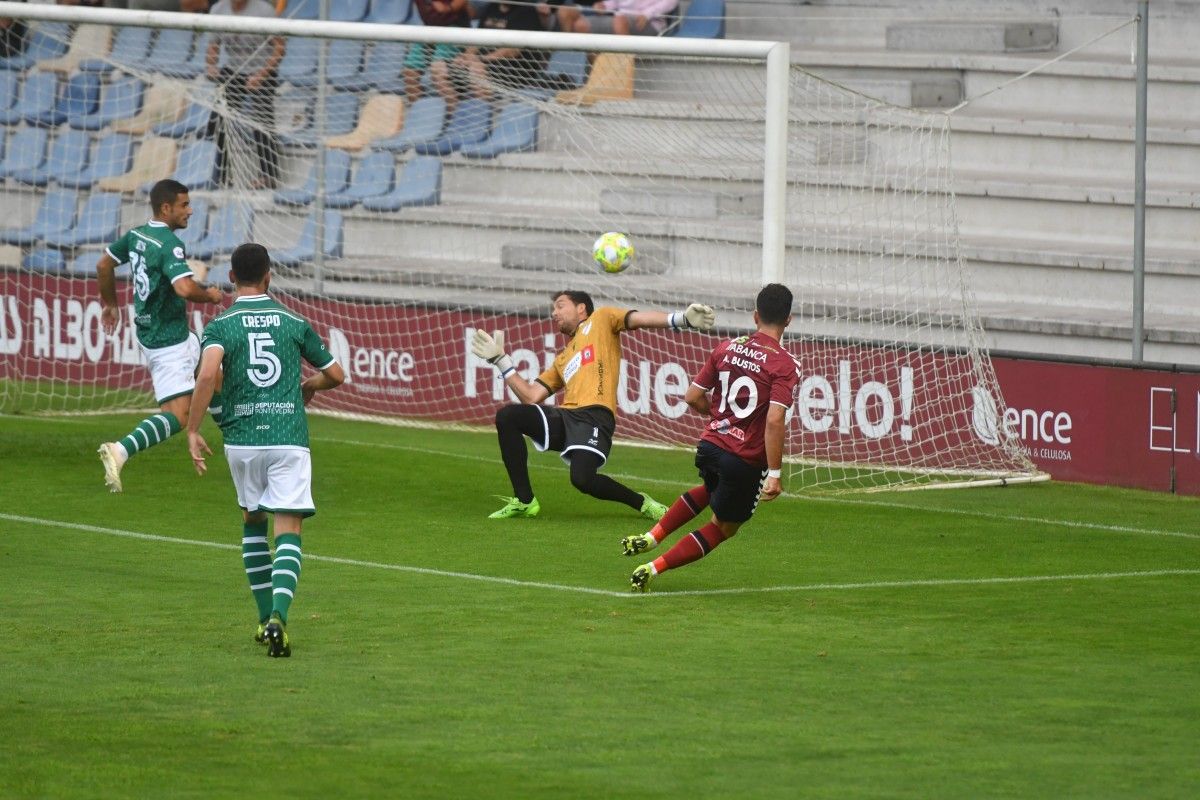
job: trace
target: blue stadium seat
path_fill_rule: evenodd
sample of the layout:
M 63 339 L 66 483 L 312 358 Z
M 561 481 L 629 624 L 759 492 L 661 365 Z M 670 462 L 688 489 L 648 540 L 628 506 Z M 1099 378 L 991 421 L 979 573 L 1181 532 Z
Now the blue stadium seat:
M 386 195 L 363 200 L 363 208 L 376 211 L 396 211 L 405 207 L 435 205 L 439 203 L 442 178 L 442 164 L 439 158 L 431 156 L 418 156 L 406 163 L 393 191 Z
M 209 201 L 202 198 L 191 199 L 192 214 L 189 219 L 187 227 L 174 231 L 177 237 L 184 242 L 187 251 L 190 256 L 194 245 L 202 241 L 207 231 L 209 211 Z
M 103 251 L 93 250 L 84 250 L 76 255 L 67 266 L 67 271 L 73 274 L 82 275 L 96 275 L 96 268 Z M 128 270 L 128 264 L 118 266 L 117 271 Z
M 286 49 L 278 68 L 278 79 L 296 86 L 315 87 L 318 64 L 318 40 L 310 38 L 289 37 L 285 43 Z
M 354 130 L 357 123 L 359 107 L 359 96 L 349 92 L 332 92 L 326 97 L 324 135 L 328 137 L 348 133 Z M 299 130 L 279 135 L 284 144 L 308 146 L 317 143 L 318 134 L 314 126 L 315 101 L 308 109 L 305 127 Z
M 316 227 L 315 213 L 308 216 L 298 240 L 294 246 L 276 251 L 273 255 L 273 260 L 279 264 L 288 267 L 295 267 L 302 263 L 312 262 L 315 257 Z M 344 244 L 344 234 L 342 216 L 338 211 L 326 210 L 324 217 L 324 242 L 323 253 L 330 258 L 341 258 Z
M 392 191 L 395 175 L 395 156 L 389 152 L 372 152 L 360 162 L 350 185 L 342 192 L 326 197 L 326 206 L 332 208 L 348 208 L 369 198 L 385 195 Z
M 145 90 L 145 86 L 141 80 L 131 77 L 117 80 L 104 87 L 96 112 L 87 116 L 73 115 L 67 120 L 71 127 L 83 130 L 98 131 L 117 120 L 135 117 L 141 109 Z
M 144 63 L 148 57 L 154 29 L 130 26 L 117 29 L 109 57 L 88 59 L 81 61 L 78 68 L 82 72 L 92 72 L 104 75 L 109 74 L 117 64 L 136 65 Z
M 725 0 L 692 0 L 674 34 L 681 37 L 694 38 L 721 39 L 725 38 Z
M 459 102 L 445 130 L 439 138 L 432 142 L 416 143 L 414 147 L 416 153 L 423 155 L 446 155 L 468 144 L 484 141 L 489 135 L 492 110 L 490 104 L 478 99 L 469 99 Z
M 212 108 L 201 103 L 192 102 L 180 119 L 172 122 L 164 122 L 157 125 L 151 130 L 154 135 L 175 138 L 184 138 L 200 134 L 207 130 L 212 114 Z
M 141 67 L 172 75 L 179 75 L 181 70 L 186 68 L 192 56 L 194 35 L 190 30 L 164 28 L 160 30 L 147 57 Z
M 196 141 L 190 144 L 180 152 L 173 177 L 193 191 L 212 189 L 217 187 L 217 147 L 214 141 L 205 139 Z
M 202 240 L 189 249 L 189 256 L 201 259 L 211 259 L 215 254 L 232 252 L 237 246 L 251 239 L 250 234 L 253 223 L 254 213 L 252 208 L 243 203 L 232 202 L 222 206 L 216 213 L 211 213 L 207 232 Z
M 282 16 L 286 18 L 313 20 L 319 19 L 320 4 L 320 0 L 288 0 Z
M 339 194 L 347 188 L 349 182 L 351 158 L 348 152 L 336 149 L 327 149 L 325 153 L 325 193 L 327 197 Z M 316 195 L 317 185 L 316 164 L 314 163 L 303 186 L 298 188 L 286 188 L 275 192 L 274 199 L 277 204 L 292 206 L 305 206 L 312 202 Z
M 403 127 L 399 133 L 394 136 L 373 142 L 372 147 L 378 150 L 386 150 L 396 153 L 402 153 L 420 143 L 432 142 L 438 139 L 445 124 L 445 100 L 439 96 L 427 96 L 419 99 L 412 105 L 405 117 Z
M 22 267 L 27 270 L 43 272 L 63 272 L 66 268 L 64 256 L 59 250 L 42 248 L 38 248 L 30 251 L 22 260 Z
M 125 174 L 129 169 L 132 156 L 133 144 L 131 137 L 127 134 L 116 133 L 107 135 L 94 144 L 87 167 L 76 175 L 62 174 L 56 180 L 61 187 L 88 189 L 99 179 Z
M 367 22 L 387 24 L 404 24 L 412 12 L 412 0 L 372 0 L 370 11 L 366 19 Z
M 73 227 L 78 197 L 74 191 L 52 190 L 45 193 L 32 224 L 23 228 L 0 229 L 0 240 L 9 244 L 28 246 L 47 237 L 64 233 Z
M 333 88 L 349 90 L 363 90 L 373 87 L 384 92 L 402 94 L 406 91 L 402 74 L 404 61 L 407 51 L 407 45 L 402 42 L 376 42 L 367 52 L 363 69 L 360 73 L 330 80 Z
M 89 134 L 83 131 L 63 129 L 56 137 L 50 148 L 45 162 L 37 168 L 13 171 L 7 176 L 22 183 L 38 186 L 45 186 L 52 180 L 58 181 L 60 177 L 74 175 L 86 168 L 89 154 L 90 140 Z
M 554 51 L 544 71 L 549 76 L 559 75 L 576 86 L 581 86 L 586 82 L 587 72 L 587 58 L 585 53 L 580 51 Z
M 6 177 L 14 173 L 40 169 L 45 161 L 48 133 L 45 129 L 23 128 L 12 135 L 8 142 L 4 160 L 0 165 L 0 177 Z
M 197 36 L 194 49 L 189 63 L 189 74 L 201 75 L 207 72 L 207 50 L 213 34 L 205 31 Z M 226 59 L 224 49 L 219 49 L 218 54 L 218 66 L 223 66 Z
M 539 114 L 535 107 L 522 103 L 510 103 L 501 110 L 489 138 L 481 142 L 465 145 L 459 150 L 462 155 L 472 158 L 492 158 L 503 153 L 530 151 L 536 149 Z
M 122 198 L 119 193 L 100 193 L 89 196 L 80 213 L 77 224 L 71 230 L 45 236 L 45 243 L 50 247 L 66 249 L 88 244 L 106 244 L 115 240 L 119 232 Z
M 0 71 L 0 113 L 6 113 L 12 109 L 17 102 L 20 85 L 20 77 L 18 72 L 7 71 Z
M 330 18 L 334 21 L 343 21 L 354 22 L 363 21 L 368 11 L 368 0 L 341 0 L 330 4 Z
M 52 112 L 58 95 L 58 77 L 53 73 L 33 73 L 26 78 L 20 89 L 17 101 L 7 110 L 0 113 L 0 124 L 13 125 L 29 117 L 35 117 Z
M 180 47 L 186 48 L 189 54 L 184 60 L 162 65 L 155 68 L 164 74 L 173 77 L 188 80 L 193 79 L 207 70 L 206 57 L 207 45 L 210 39 L 208 34 L 194 33 L 189 33 L 188 40 L 180 43 Z
M 79 117 L 94 114 L 99 104 L 100 79 L 98 75 L 90 73 L 77 73 L 71 77 L 61 89 L 56 101 L 51 109 L 46 109 L 24 116 L 27 123 L 51 127 L 56 126 L 73 117 Z
M 26 49 L 23 53 L 8 59 L 0 59 L 0 69 L 24 70 L 40 61 L 58 58 L 66 53 L 71 36 L 70 27 L 67 23 L 59 23 L 41 22 L 31 31 Z
M 326 74 L 331 85 L 338 87 L 340 81 L 352 80 L 361 76 L 364 64 L 364 45 L 361 41 L 349 40 L 335 40 L 329 43 L 329 48 Z

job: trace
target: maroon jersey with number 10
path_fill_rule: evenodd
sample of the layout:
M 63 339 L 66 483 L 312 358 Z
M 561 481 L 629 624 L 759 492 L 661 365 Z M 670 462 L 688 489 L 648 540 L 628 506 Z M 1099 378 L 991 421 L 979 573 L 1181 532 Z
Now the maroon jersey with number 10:
M 760 331 L 722 343 L 714 350 L 692 383 L 711 393 L 710 419 L 701 438 L 734 454 L 751 464 L 766 466 L 765 443 L 765 426 L 768 407 L 773 403 L 788 408 L 795 402 L 800 376 L 799 363 L 774 339 Z

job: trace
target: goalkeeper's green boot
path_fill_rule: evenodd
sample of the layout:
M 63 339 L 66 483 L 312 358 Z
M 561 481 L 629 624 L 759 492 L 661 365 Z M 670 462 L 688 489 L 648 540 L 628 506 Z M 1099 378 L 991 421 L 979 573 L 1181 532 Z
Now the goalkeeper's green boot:
M 648 584 L 655 574 L 651 564 L 647 563 L 636 568 L 630 577 L 631 591 L 635 592 L 646 593 L 648 590 Z
M 518 498 L 500 496 L 501 499 L 506 501 L 506 505 L 497 511 L 489 515 L 489 519 L 504 519 L 518 517 L 536 517 L 540 510 L 540 505 L 535 496 L 529 503 L 522 503 Z
M 260 622 L 257 627 L 257 631 L 254 637 L 254 641 L 258 644 L 262 645 L 266 645 L 267 643 L 266 633 L 267 623 L 263 622 Z
M 649 533 L 639 534 L 640 535 L 626 537 L 621 540 L 622 551 L 625 556 L 633 556 L 654 549 L 658 544 L 657 540 Z
M 640 513 L 645 517 L 656 522 L 662 518 L 668 510 L 668 507 L 656 501 L 648 495 L 642 494 L 644 501 L 640 509 Z
M 268 656 L 276 658 L 281 657 L 290 657 L 291 652 L 290 643 L 285 624 L 277 613 L 272 615 L 264 630 L 264 636 L 266 640 Z

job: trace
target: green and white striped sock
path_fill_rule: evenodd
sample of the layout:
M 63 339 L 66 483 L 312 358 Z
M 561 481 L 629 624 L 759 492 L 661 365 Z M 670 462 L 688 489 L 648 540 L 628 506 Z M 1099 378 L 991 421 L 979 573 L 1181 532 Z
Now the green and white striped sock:
M 286 623 L 290 605 L 294 597 L 301 569 L 301 537 L 297 534 L 277 534 L 275 538 L 275 555 L 272 572 L 273 598 L 273 612 L 278 612 L 282 620 Z
M 182 429 L 179 421 L 174 414 L 167 412 L 160 412 L 140 422 L 131 433 L 118 441 L 130 457 L 139 452 L 167 440 Z
M 272 560 L 267 538 L 267 521 L 255 523 L 247 522 L 243 525 L 242 554 L 245 570 L 252 593 L 258 608 L 260 622 L 266 623 L 272 611 Z

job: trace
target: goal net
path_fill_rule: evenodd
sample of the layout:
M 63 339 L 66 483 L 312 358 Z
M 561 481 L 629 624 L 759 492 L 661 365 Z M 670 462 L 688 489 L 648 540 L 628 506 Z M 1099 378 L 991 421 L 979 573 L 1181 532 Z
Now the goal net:
M 276 259 L 272 292 L 312 322 L 347 370 L 346 386 L 319 398 L 319 410 L 442 425 L 487 425 L 500 404 L 514 400 L 491 366 L 470 354 L 474 329 L 501 330 L 518 369 L 532 380 L 565 344 L 548 320 L 552 292 L 587 290 L 597 306 L 673 310 L 701 301 L 718 309 L 718 333 L 639 331 L 623 335 L 618 438 L 662 445 L 694 444 L 701 426 L 682 401 L 687 385 L 719 338 L 751 331 L 754 296 L 766 281 L 786 283 L 795 294 L 794 319 L 784 343 L 803 365 L 803 380 L 790 417 L 787 449 L 792 489 L 865 490 L 961 481 L 1029 479 L 1035 471 L 1002 421 L 1004 407 L 959 257 L 946 117 L 886 105 L 785 65 L 769 80 L 770 43 L 540 33 L 494 30 L 215 17 L 0 4 L 29 25 L 26 49 L 2 62 L 4 227 L 0 234 L 0 411 L 74 414 L 152 406 L 144 360 L 132 331 L 132 286 L 126 264 L 118 272 L 124 324 L 111 338 L 102 332 L 94 269 L 106 243 L 149 218 L 148 187 L 166 176 L 188 185 L 194 213 L 180 238 L 209 282 L 228 283 L 229 254 L 241 241 L 259 241 Z M 608 230 L 627 232 L 637 252 L 630 270 L 606 275 L 591 260 L 592 241 Z M 193 327 L 199 331 L 214 307 L 192 306 Z

